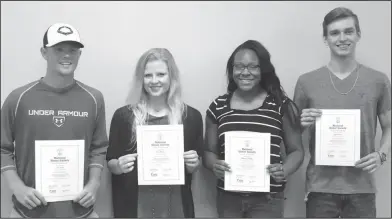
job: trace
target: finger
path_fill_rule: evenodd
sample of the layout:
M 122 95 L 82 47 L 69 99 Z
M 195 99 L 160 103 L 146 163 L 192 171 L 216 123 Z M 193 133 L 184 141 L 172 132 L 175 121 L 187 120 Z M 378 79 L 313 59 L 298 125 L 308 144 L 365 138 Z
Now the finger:
M 278 179 L 282 180 L 285 179 L 284 175 L 271 175 L 274 179 Z
M 139 155 L 136 153 L 132 153 L 134 154 L 128 154 L 124 156 L 126 157 L 134 157 L 135 158 Z
M 121 167 L 125 167 L 129 164 L 128 163 L 136 161 L 134 160 L 129 160 L 126 158 L 122 160 L 119 160 L 119 164 Z
M 315 117 L 320 117 L 321 115 L 321 113 L 315 112 L 311 111 L 313 112 L 309 112 L 308 115 L 308 116 Z
M 275 181 L 280 182 L 284 181 L 285 179 L 282 177 L 273 177 Z
M 367 161 L 373 157 L 369 155 L 368 155 L 364 157 L 359 160 L 354 164 L 357 165 L 358 165 L 363 163 Z
M 312 109 L 312 112 L 317 113 L 321 115 L 322 115 L 322 110 L 314 108 L 310 108 Z
M 196 157 L 197 158 L 193 158 L 185 159 L 184 161 L 188 163 L 195 163 L 199 161 L 200 160 Z
M 191 154 L 184 155 L 184 159 L 189 159 L 198 158 L 198 155 L 195 153 Z
M 134 166 L 134 162 L 129 162 L 124 165 L 126 168 L 130 168 Z
M 187 165 L 185 166 L 192 167 L 197 166 L 199 164 L 196 162 L 188 162 L 184 164 Z
M 33 208 L 26 199 L 22 204 L 21 202 L 21 204 L 30 210 L 34 209 Z
M 277 171 L 279 172 L 275 172 L 271 174 L 275 177 L 280 177 L 284 178 L 284 173 L 281 171 Z
M 185 155 L 195 154 L 197 152 L 193 150 L 189 150 L 189 151 L 184 152 L 184 156 Z
M 306 108 L 308 109 L 303 109 L 303 111 L 301 112 L 306 113 L 313 113 L 322 114 L 322 110 L 314 108 Z
M 131 172 L 134 168 L 134 166 L 133 166 L 129 168 L 128 168 L 123 171 L 123 173 L 127 173 Z
M 90 201 L 90 200 L 92 197 L 90 193 L 86 194 L 79 202 L 79 204 L 83 206 L 89 201 Z
M 90 200 L 84 204 L 84 207 L 87 208 L 91 206 L 95 203 L 94 200 L 90 199 L 92 200 Z
M 229 167 L 218 164 L 215 164 L 215 168 L 218 170 L 222 171 L 222 172 L 226 171 L 230 171 L 230 168 Z
M 376 164 L 372 164 L 368 166 L 367 166 L 364 168 L 362 169 L 365 171 L 370 171 L 378 166 Z
M 377 169 L 377 167 L 373 168 L 373 169 L 368 172 L 371 173 L 372 173 L 376 171 Z
M 272 167 L 268 168 L 266 169 L 271 173 L 275 172 L 282 171 L 282 165 L 278 164 L 279 165 L 270 166 Z
M 73 201 L 75 202 L 79 202 L 87 193 L 84 189 Z
M 123 160 L 124 163 L 132 162 L 136 160 L 136 157 L 132 156 L 128 156 L 130 157 L 124 157 Z
M 36 190 L 34 190 L 34 194 L 40 201 L 43 205 L 47 205 L 47 203 L 44 197 L 41 193 Z
M 35 207 L 41 204 L 41 201 L 36 197 L 34 193 L 30 195 L 29 198 L 36 206 Z
M 82 206 L 86 208 L 91 206 L 94 202 L 95 201 L 93 197 L 91 196 L 88 200 L 84 201 L 82 205 L 81 203 Z
M 310 126 L 315 123 L 311 122 L 301 122 L 301 125 L 307 127 L 308 126 Z
M 220 177 L 224 176 L 224 171 L 220 169 L 216 168 L 214 168 L 214 171 L 215 175 L 219 176 Z
M 231 169 L 230 165 L 223 160 L 219 160 L 217 163 L 217 164 L 225 167 L 229 169 Z
M 188 163 L 190 164 L 186 164 L 186 167 L 191 168 L 195 168 L 197 165 L 193 163 Z
M 125 155 L 119 158 L 120 163 L 121 161 L 124 162 L 128 161 L 132 161 L 136 160 L 137 154 L 129 154 Z
M 271 164 L 267 165 L 267 169 L 271 169 L 277 167 L 278 167 L 282 164 L 277 163 L 273 163 L 275 164 Z
M 121 168 L 122 172 L 124 172 L 124 173 L 130 169 L 132 167 L 133 167 L 132 163 L 126 163 L 122 165 Z
M 359 164 L 354 167 L 358 168 L 363 168 L 373 164 L 375 164 L 375 160 L 371 159 L 369 160 L 368 160 L 365 162 Z
M 301 120 L 303 122 L 312 122 L 316 120 L 314 117 L 302 117 Z
M 25 200 L 28 205 L 32 208 L 34 208 L 38 206 L 28 197 L 26 197 L 26 200 Z

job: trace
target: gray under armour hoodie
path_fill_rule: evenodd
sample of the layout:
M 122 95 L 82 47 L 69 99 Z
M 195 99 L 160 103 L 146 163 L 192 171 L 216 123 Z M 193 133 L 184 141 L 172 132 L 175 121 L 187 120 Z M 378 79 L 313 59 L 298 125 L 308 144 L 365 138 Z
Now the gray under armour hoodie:
M 42 79 L 18 88 L 11 92 L 4 102 L 1 112 L 1 173 L 14 168 L 26 186 L 35 188 L 35 140 L 85 140 L 84 185 L 89 181 L 89 167 L 99 167 L 103 169 L 108 142 L 105 117 L 105 107 L 103 95 L 99 91 L 76 80 L 69 86 L 59 89 L 48 86 Z M 93 211 L 93 207 L 85 208 L 78 204 L 71 201 L 52 202 L 45 206 L 42 205 L 30 210 L 19 203 L 13 194 L 12 199 L 15 209 L 24 217 L 72 217 L 86 217 Z

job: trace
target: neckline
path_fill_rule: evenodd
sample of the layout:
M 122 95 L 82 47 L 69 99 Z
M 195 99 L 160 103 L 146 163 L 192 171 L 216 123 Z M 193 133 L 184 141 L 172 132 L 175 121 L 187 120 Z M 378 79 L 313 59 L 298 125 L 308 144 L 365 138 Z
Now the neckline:
M 327 65 L 324 66 L 326 70 L 328 73 L 328 74 L 332 75 L 332 77 L 334 81 L 338 81 L 338 83 L 349 80 L 349 79 L 353 77 L 356 78 L 359 73 L 361 72 L 359 72 L 362 66 L 358 62 L 358 65 L 349 75 L 342 79 L 337 76 L 329 69 Z M 354 75 L 356 76 L 353 76 Z
M 155 116 L 149 113 L 147 113 L 147 117 L 151 119 L 161 119 L 169 117 L 167 116 L 169 115 L 159 116 Z
M 73 82 L 65 87 L 59 88 L 53 87 L 49 85 L 43 81 L 43 77 L 42 76 L 39 80 L 39 83 L 44 86 L 44 87 L 50 91 L 58 93 L 62 93 L 66 92 L 70 90 L 77 84 L 77 80 L 75 79 L 74 78 Z
M 261 106 L 258 107 L 253 109 L 247 110 L 240 109 L 236 109 L 231 107 L 231 102 L 230 104 L 233 94 L 235 93 L 233 92 L 230 93 L 228 93 L 228 97 L 226 99 L 226 104 L 229 110 L 235 111 L 238 112 L 251 112 L 256 111 L 265 107 L 266 101 L 267 101 L 269 97 L 270 99 L 270 95 L 267 91 L 267 94 Z

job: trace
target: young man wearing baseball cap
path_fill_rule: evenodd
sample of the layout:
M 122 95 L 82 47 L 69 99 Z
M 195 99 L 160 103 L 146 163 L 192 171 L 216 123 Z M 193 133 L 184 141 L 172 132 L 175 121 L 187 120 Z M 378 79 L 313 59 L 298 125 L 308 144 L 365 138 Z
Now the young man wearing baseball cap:
M 300 76 L 295 89 L 294 100 L 301 111 L 301 125 L 310 132 L 309 150 L 311 154 L 311 158 L 307 168 L 306 185 L 307 192 L 306 215 L 309 218 L 323 217 L 332 218 L 338 217 L 345 218 L 376 217 L 376 202 L 375 198 L 376 186 L 373 173 L 385 162 L 391 146 L 391 83 L 385 74 L 359 63 L 355 57 L 356 45 L 360 39 L 361 33 L 358 16 L 347 8 L 340 7 L 332 10 L 324 17 L 323 28 L 324 40 L 330 51 L 330 60 L 328 64 L 318 69 Z M 315 144 L 315 120 L 322 115 L 321 109 L 360 109 L 360 158 L 354 166 L 316 165 L 315 159 L 316 153 Z M 376 149 L 375 143 L 377 116 L 382 129 L 380 148 Z M 339 153 L 342 146 L 341 141 L 335 140 L 333 145 Z
M 46 75 L 38 80 L 13 90 L 6 99 L 1 109 L 1 171 L 12 191 L 12 199 L 14 207 L 9 217 L 46 217 L 50 218 L 57 217 L 98 217 L 93 208 L 100 183 L 100 176 L 104 163 L 108 142 L 106 128 L 104 99 L 101 92 L 74 79 L 74 73 L 81 55 L 81 50 L 84 46 L 81 42 L 78 31 L 69 24 L 58 23 L 49 27 L 44 36 L 41 51 L 42 56 L 47 62 Z M 36 142 L 46 140 L 84 140 L 83 189 L 73 200 L 66 201 L 48 202 L 41 193 L 36 190 L 36 156 L 35 152 Z

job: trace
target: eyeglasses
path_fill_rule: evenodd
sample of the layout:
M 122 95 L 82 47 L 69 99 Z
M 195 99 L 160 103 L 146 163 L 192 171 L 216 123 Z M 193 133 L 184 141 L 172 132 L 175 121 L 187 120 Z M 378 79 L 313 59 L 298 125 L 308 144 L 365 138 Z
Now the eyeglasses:
M 255 73 L 259 70 L 260 66 L 258 65 L 247 65 L 247 66 L 243 64 L 234 64 L 233 67 L 234 71 L 242 73 L 246 68 L 249 72 Z

